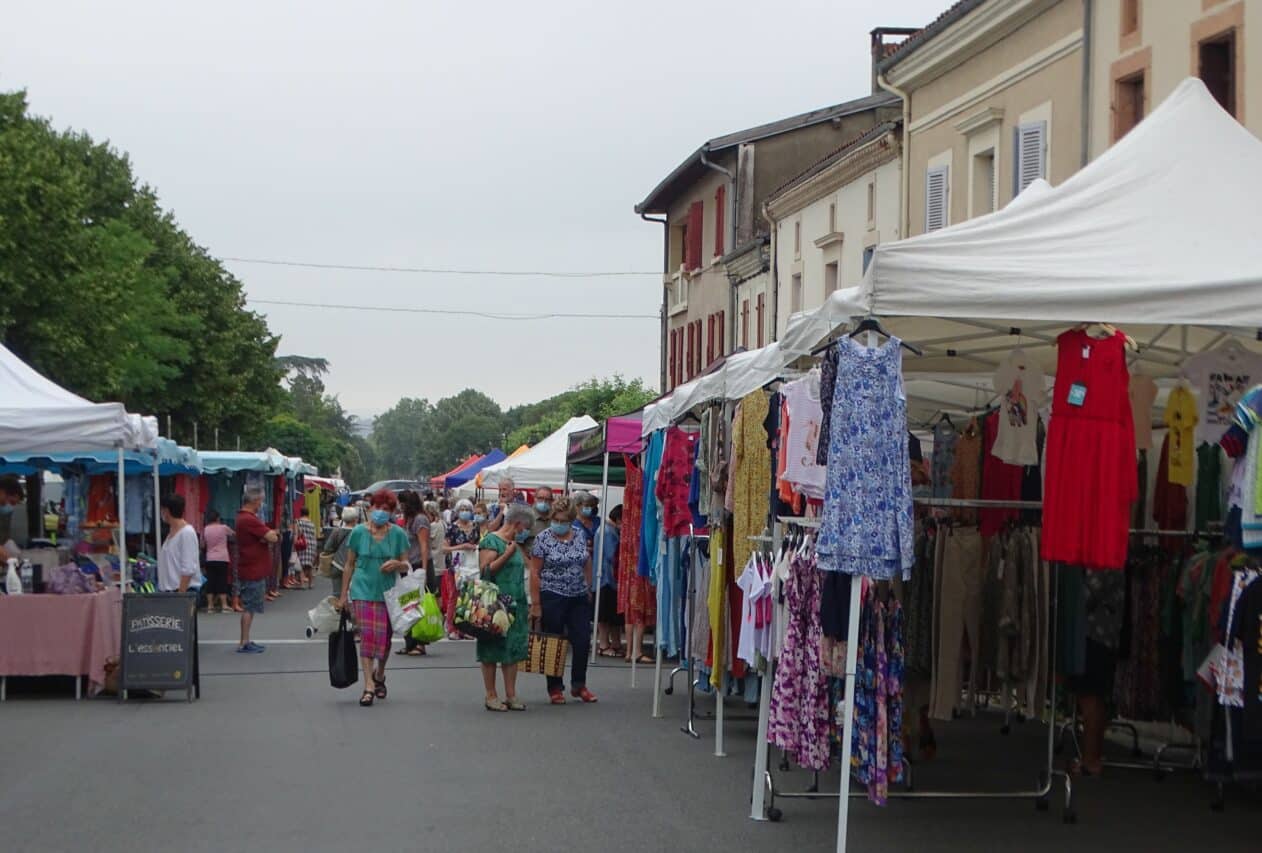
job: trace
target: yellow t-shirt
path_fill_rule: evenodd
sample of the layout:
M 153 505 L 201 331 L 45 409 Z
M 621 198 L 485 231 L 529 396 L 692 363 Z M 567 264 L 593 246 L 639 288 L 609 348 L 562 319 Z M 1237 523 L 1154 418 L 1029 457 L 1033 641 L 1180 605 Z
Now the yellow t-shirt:
M 1194 430 L 1198 420 L 1196 401 L 1191 393 L 1185 388 L 1178 386 L 1171 391 L 1165 411 L 1165 419 L 1169 432 L 1168 455 L 1168 478 L 1171 484 L 1186 486 L 1191 486 L 1196 466 L 1194 439 Z
M 709 613 L 712 648 L 712 667 L 709 682 L 717 689 L 721 687 L 723 677 L 726 670 L 725 655 L 725 640 L 727 633 L 727 622 L 725 617 L 726 567 L 724 563 L 724 539 L 722 530 L 716 526 L 712 529 L 711 540 L 711 562 L 710 587 L 707 591 L 707 606 Z

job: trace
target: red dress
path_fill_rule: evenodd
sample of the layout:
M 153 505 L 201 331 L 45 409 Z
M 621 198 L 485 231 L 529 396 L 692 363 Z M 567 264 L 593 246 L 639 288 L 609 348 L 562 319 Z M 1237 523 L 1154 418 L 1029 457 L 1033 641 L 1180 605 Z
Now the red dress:
M 1047 435 L 1043 521 L 1042 555 L 1045 560 L 1097 569 L 1122 569 L 1126 561 L 1130 521 L 1130 505 L 1137 497 L 1135 435 L 1128 393 L 1129 375 L 1125 360 L 1125 336 L 1119 331 L 1109 338 L 1094 339 L 1081 330 L 1069 330 L 1058 337 L 1058 358 L 1051 417 Z

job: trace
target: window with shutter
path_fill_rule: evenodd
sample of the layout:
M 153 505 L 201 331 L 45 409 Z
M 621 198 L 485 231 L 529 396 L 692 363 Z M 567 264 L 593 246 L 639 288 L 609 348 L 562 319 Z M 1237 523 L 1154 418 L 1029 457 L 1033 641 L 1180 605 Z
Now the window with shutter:
M 1046 177 L 1046 123 L 1041 121 L 1018 126 L 1014 131 L 1014 162 L 1015 170 L 1013 196 L 1017 196 L 1036 179 Z
M 707 318 L 706 345 L 706 353 L 705 360 L 707 367 L 714 359 L 714 337 L 716 314 L 710 314 Z
M 742 300 L 741 319 L 741 346 L 748 349 L 749 343 L 749 331 L 750 309 L 749 299 Z
M 715 224 L 714 255 L 721 257 L 725 252 L 724 240 L 726 205 L 726 185 L 721 185 L 716 189 L 715 200 Z
M 756 326 L 757 346 L 760 348 L 764 346 L 764 323 L 765 301 L 765 295 L 760 293 L 757 297 L 756 308 Z
M 701 200 L 691 203 L 689 211 L 689 218 L 687 230 L 687 257 L 686 261 L 687 269 L 691 271 L 702 267 L 702 249 L 704 204 Z
M 716 356 L 721 358 L 726 354 L 725 347 L 726 326 L 725 325 L 725 310 L 721 310 L 717 315 L 715 339 L 716 341 Z
M 943 228 L 948 224 L 949 166 L 940 166 L 928 170 L 926 178 L 926 202 L 925 231 L 930 232 Z
M 695 321 L 697 346 L 696 349 L 696 360 L 695 371 L 698 375 L 702 372 L 703 368 L 702 333 L 703 335 L 702 321 L 699 319 Z

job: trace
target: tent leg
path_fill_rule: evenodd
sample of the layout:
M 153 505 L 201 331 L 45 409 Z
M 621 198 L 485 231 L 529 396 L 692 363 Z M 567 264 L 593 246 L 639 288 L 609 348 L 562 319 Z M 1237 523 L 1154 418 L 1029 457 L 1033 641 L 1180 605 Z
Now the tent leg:
M 836 853 L 845 853 L 847 845 L 850 772 L 854 723 L 854 697 L 857 672 L 857 658 L 863 587 L 862 578 L 855 577 L 851 585 L 851 589 L 845 670 L 846 676 L 844 692 L 844 699 L 840 789 L 836 845 Z
M 159 469 L 159 464 L 156 452 L 155 454 L 153 468 L 154 510 L 154 548 L 153 555 L 156 559 L 160 551 L 161 545 L 161 525 Z
M 120 445 L 117 450 L 117 491 L 120 573 L 120 581 L 124 593 L 130 588 L 131 576 L 126 544 L 125 493 L 125 460 L 123 447 Z
M 595 563 L 593 567 L 594 603 L 592 618 L 592 637 L 590 647 L 590 663 L 596 663 L 600 600 L 602 590 L 604 549 L 605 539 L 603 525 L 607 523 L 608 508 L 607 499 L 608 486 L 609 454 L 606 448 L 603 464 L 601 494 L 598 505 L 599 509 L 598 528 L 600 535 L 595 550 Z
M 715 710 L 715 757 L 726 757 L 724 738 L 724 696 L 727 684 L 727 676 L 725 668 L 721 670 L 719 684 L 715 694 L 716 703 Z M 716 661 L 715 666 L 724 666 Z
M 654 684 L 654 690 L 653 709 L 652 718 L 662 718 L 661 707 L 661 673 L 663 658 L 663 648 L 658 644 L 656 652 Z

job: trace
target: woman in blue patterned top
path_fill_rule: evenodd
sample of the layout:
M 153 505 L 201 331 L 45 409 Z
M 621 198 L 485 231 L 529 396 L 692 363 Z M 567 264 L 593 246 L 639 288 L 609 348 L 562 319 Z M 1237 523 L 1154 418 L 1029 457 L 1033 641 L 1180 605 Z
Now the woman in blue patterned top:
M 560 497 L 554 501 L 549 514 L 550 525 L 538 534 L 532 547 L 530 564 L 531 620 L 541 620 L 543 632 L 565 635 L 570 642 L 572 656 L 571 695 L 586 703 L 597 702 L 597 697 L 586 688 L 586 674 L 590 642 L 592 612 L 591 591 L 592 568 L 586 538 L 582 532 L 572 527 L 577 513 L 568 498 Z M 566 704 L 563 678 L 548 676 L 547 687 L 551 704 Z

